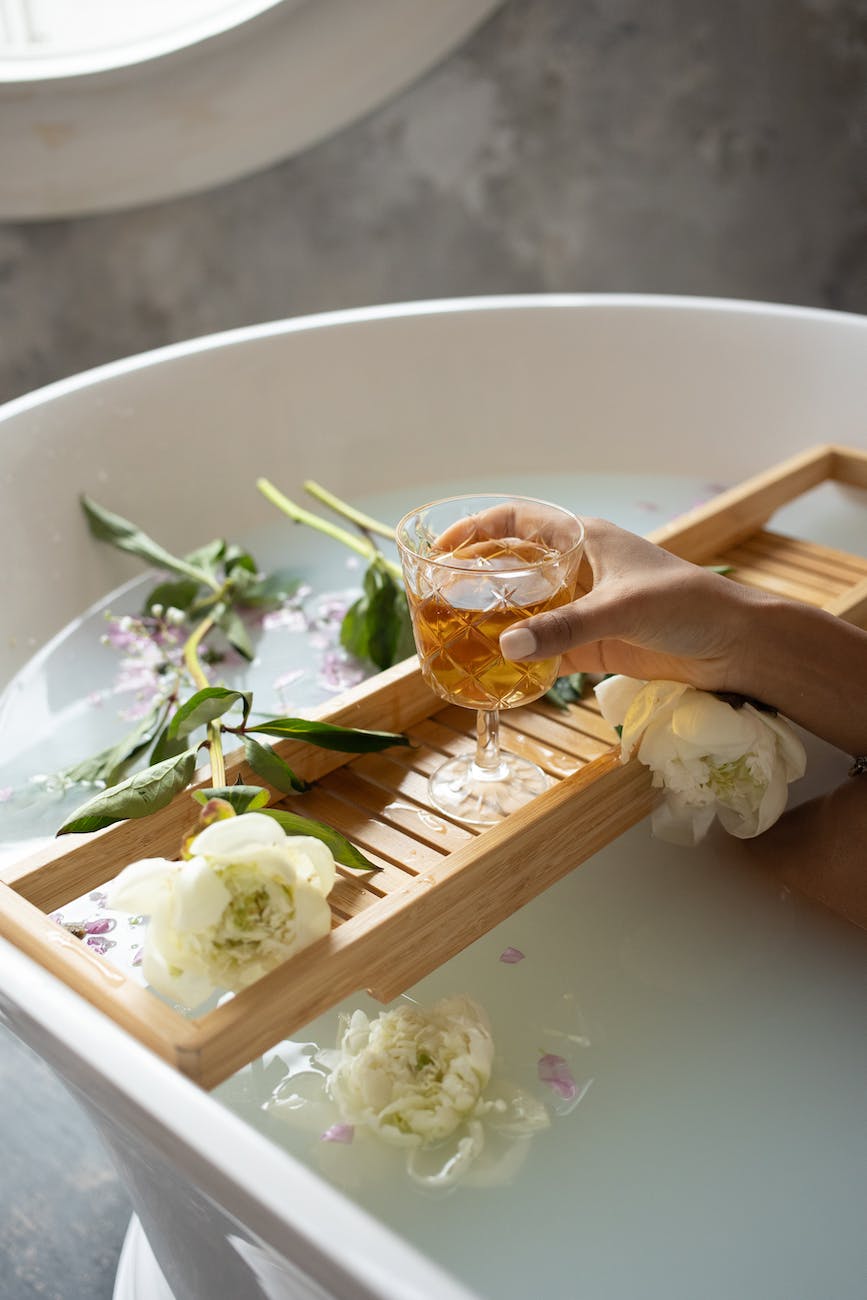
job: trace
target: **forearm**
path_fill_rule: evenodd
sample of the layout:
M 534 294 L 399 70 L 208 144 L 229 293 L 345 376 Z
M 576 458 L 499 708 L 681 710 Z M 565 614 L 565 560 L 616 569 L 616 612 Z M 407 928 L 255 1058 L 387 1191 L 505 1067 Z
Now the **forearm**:
M 732 666 L 731 689 L 758 699 L 776 708 L 780 713 L 853 756 L 867 753 L 867 632 L 809 605 L 742 589 L 743 622 L 741 645 Z

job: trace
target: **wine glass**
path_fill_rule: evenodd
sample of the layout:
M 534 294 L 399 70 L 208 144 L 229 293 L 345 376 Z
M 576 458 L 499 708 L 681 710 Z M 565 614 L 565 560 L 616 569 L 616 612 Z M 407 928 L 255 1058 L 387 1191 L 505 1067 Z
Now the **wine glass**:
M 548 787 L 548 777 L 534 762 L 499 749 L 499 712 L 540 698 L 557 679 L 559 656 L 532 662 L 507 661 L 500 651 L 499 636 L 505 629 L 530 616 L 562 606 L 574 599 L 585 534 L 580 520 L 561 507 L 524 497 L 483 494 L 449 497 L 412 510 L 398 523 L 396 533 L 422 675 L 435 692 L 449 702 L 478 710 L 476 751 L 446 760 L 428 780 L 432 804 L 452 817 L 474 824 L 491 825 Z

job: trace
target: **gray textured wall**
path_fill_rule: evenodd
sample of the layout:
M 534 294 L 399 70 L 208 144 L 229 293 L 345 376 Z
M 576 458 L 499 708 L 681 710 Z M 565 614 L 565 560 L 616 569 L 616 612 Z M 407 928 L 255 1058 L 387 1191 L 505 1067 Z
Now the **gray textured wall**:
M 0 400 L 115 357 L 223 328 L 323 309 L 443 295 L 558 290 L 668 292 L 746 297 L 863 311 L 867 305 L 867 6 L 863 0 L 510 0 L 461 50 L 399 98 L 340 135 L 266 172 L 207 194 L 124 213 L 63 222 L 0 225 Z
M 654 291 L 756 298 L 861 311 L 867 310 L 867 5 L 860 0 L 511 0 L 463 49 L 407 92 L 338 137 L 255 177 L 197 197 L 126 213 L 66 222 L 0 225 L 0 400 L 115 357 L 225 327 L 324 309 L 422 297 L 513 291 Z M 15 1208 L 0 1222 L 0 1292 L 5 1297 L 108 1298 L 128 1205 L 121 1188 L 81 1116 L 35 1059 L 0 1035 L 5 1144 L 0 1201 Z

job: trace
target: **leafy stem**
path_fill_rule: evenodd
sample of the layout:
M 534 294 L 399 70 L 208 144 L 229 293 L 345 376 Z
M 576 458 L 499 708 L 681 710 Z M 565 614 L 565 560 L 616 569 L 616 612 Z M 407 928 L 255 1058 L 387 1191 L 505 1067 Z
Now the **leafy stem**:
M 209 614 L 194 630 L 184 645 L 183 654 L 185 664 L 192 679 L 199 690 L 207 690 L 209 683 L 198 656 L 198 649 L 201 642 L 214 625 L 215 619 Z M 215 786 L 224 786 L 226 782 L 225 764 L 222 748 L 221 733 L 222 729 L 219 719 L 214 719 L 207 723 L 207 733 L 209 748 L 212 781 Z
M 266 499 L 294 522 L 304 524 L 350 548 L 369 561 L 378 559 L 396 581 L 402 581 L 402 571 L 398 564 L 382 556 L 370 540 L 360 537 L 305 509 L 289 499 L 267 479 L 259 478 L 256 485 Z M 368 528 L 372 520 L 362 525 L 358 520 L 368 518 L 359 514 L 353 520 L 360 527 Z M 338 503 L 343 514 L 349 519 L 351 507 L 343 507 L 343 503 Z M 385 536 L 384 525 L 378 524 L 376 531 Z M 338 498 L 331 498 L 331 502 L 338 502 Z
M 365 533 L 378 535 L 392 542 L 396 539 L 395 529 L 356 509 L 314 481 L 306 480 L 304 484 L 305 491 L 325 505 L 354 524 Z

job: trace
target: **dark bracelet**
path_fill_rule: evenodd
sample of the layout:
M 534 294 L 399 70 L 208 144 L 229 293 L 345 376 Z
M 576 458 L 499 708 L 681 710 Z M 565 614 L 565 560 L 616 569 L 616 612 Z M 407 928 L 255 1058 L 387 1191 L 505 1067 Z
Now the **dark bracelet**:
M 759 712 L 767 713 L 776 716 L 778 712 L 776 708 L 752 697 L 732 692 L 713 692 L 716 697 L 736 710 L 742 708 L 745 704 L 749 704 Z
M 867 755 L 855 756 L 848 774 L 852 777 L 867 775 Z

